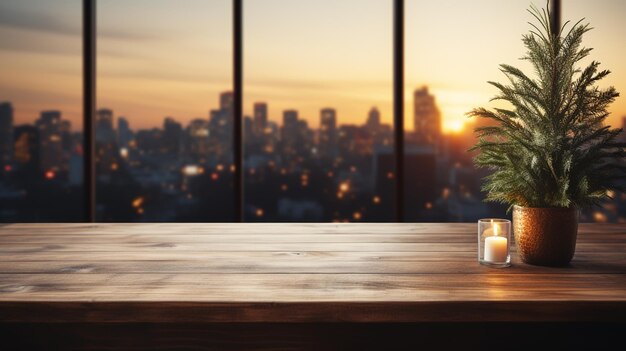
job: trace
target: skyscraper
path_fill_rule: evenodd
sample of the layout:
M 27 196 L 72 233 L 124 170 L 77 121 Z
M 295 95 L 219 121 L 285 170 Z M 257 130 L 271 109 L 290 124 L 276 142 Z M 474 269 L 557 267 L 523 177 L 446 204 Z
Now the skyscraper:
M 266 103 L 262 102 L 254 103 L 253 127 L 253 135 L 260 138 L 264 133 L 265 129 L 267 125 L 268 117 L 268 107 Z
M 133 138 L 133 133 L 130 128 L 128 120 L 124 117 L 119 117 L 117 121 L 118 143 L 120 148 L 128 147 Z
M 72 151 L 73 143 L 73 141 L 71 133 L 72 129 L 71 125 L 71 121 L 67 120 L 61 120 L 59 128 L 61 137 L 62 139 L 62 147 L 64 151 L 68 153 Z
M 206 161 L 206 157 L 210 151 L 209 140 L 210 131 L 209 130 L 209 123 L 204 119 L 199 118 L 191 121 L 188 126 L 187 131 L 189 139 L 189 145 L 188 147 L 190 156 L 202 163 Z
M 298 118 L 298 111 L 296 110 L 287 110 L 283 111 L 283 126 L 288 125 L 297 124 Z
M 231 92 L 222 92 L 220 95 L 220 109 L 225 110 L 229 110 L 232 114 L 234 100 L 233 99 L 233 93 Z
M 41 169 L 45 171 L 58 171 L 62 169 L 63 153 L 61 131 L 61 113 L 58 111 L 43 111 L 35 124 L 39 131 L 40 145 L 40 155 Z
M 319 142 L 320 155 L 324 157 L 335 157 L 337 152 L 337 125 L 336 110 L 331 108 L 325 108 L 321 110 L 320 117 Z
M 368 119 L 367 117 L 366 125 L 367 129 L 371 132 L 376 132 L 380 127 L 381 123 L 380 118 L 380 114 L 379 110 L 375 107 L 372 107 L 368 114 Z
M 221 108 L 219 109 L 214 109 L 210 111 L 209 124 L 209 137 L 211 148 L 211 153 L 219 159 L 225 157 L 229 157 L 232 152 L 232 111 L 227 108 Z
M 96 137 L 96 159 L 97 171 L 101 174 L 116 170 L 119 166 L 118 157 L 119 159 L 119 149 L 117 145 L 117 139 L 114 128 L 113 111 L 109 109 L 98 109 L 96 113 L 95 133 Z
M 96 111 L 96 141 L 102 143 L 114 143 L 116 139 L 115 134 L 113 120 L 113 111 L 109 109 L 101 109 Z
M 180 153 L 182 144 L 182 138 L 183 134 L 182 129 L 182 125 L 170 117 L 166 117 L 164 121 L 163 129 L 162 144 L 163 148 L 166 153 L 175 154 L 175 155 Z
M 252 118 L 249 116 L 244 116 L 243 121 L 243 132 L 244 138 L 246 138 L 248 138 L 252 136 L 253 125 Z M 246 139 L 246 143 L 249 141 Z
M 441 134 L 441 114 L 436 104 L 435 98 L 433 95 L 429 94 L 428 87 L 425 86 L 414 91 L 414 127 L 416 136 L 416 140 L 418 144 L 438 146 Z
M 0 104 L 0 167 L 11 163 L 13 156 L 13 109 L 11 103 L 5 102 Z
M 299 127 L 298 122 L 298 111 L 294 110 L 285 110 L 283 113 L 283 120 L 282 133 L 281 137 L 285 151 L 285 152 L 290 153 L 294 152 L 296 145 L 298 141 L 298 131 Z

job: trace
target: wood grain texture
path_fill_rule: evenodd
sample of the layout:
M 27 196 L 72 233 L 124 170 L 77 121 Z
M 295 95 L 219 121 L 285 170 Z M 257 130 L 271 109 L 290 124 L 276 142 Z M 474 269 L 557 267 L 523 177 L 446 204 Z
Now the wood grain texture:
M 576 255 L 570 267 L 552 268 L 530 266 L 520 263 L 513 252 L 514 267 L 499 270 L 480 266 L 476 258 L 476 224 L 148 224 L 12 224 L 0 226 L 0 323 L 271 323 L 374 322 L 378 323 L 531 321 L 626 322 L 626 224 L 581 224 Z

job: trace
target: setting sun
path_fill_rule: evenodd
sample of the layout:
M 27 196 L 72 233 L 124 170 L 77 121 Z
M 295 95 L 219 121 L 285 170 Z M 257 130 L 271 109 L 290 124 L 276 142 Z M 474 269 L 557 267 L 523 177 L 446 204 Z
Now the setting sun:
M 465 124 L 464 122 L 460 120 L 455 119 L 453 120 L 444 120 L 442 127 L 442 130 L 444 134 L 451 134 L 458 133 L 462 132 L 465 128 Z

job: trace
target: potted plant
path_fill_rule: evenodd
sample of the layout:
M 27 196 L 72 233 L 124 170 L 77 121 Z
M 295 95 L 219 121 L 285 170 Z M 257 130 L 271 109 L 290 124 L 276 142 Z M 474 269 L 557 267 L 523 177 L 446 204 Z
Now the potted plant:
M 529 61 L 535 72 L 530 76 L 511 65 L 500 65 L 501 70 L 508 79 L 508 84 L 488 82 L 500 91 L 493 99 L 506 102 L 511 108 L 476 108 L 467 115 L 487 119 L 492 124 L 474 129 L 478 139 L 472 150 L 480 151 L 474 159 L 477 167 L 489 169 L 491 174 L 484 178 L 483 190 L 487 193 L 486 200 L 509 204 L 513 211 L 514 235 L 520 257 L 525 263 L 554 266 L 568 264 L 574 255 L 580 209 L 596 205 L 608 198 L 611 191 L 622 190 L 616 182 L 625 177 L 624 150 L 615 146 L 614 141 L 622 130 L 603 125 L 609 113 L 606 108 L 620 95 L 613 87 L 602 89 L 595 85 L 611 72 L 599 69 L 599 62 L 593 61 L 583 69 L 579 68 L 580 61 L 588 56 L 592 49 L 582 47 L 582 36 L 590 30 L 589 24 L 583 24 L 581 20 L 571 26 L 568 21 L 562 28 L 551 28 L 549 11 L 532 6 L 529 11 L 537 23 L 528 23 L 533 27 L 522 39 L 527 51 L 522 60 Z

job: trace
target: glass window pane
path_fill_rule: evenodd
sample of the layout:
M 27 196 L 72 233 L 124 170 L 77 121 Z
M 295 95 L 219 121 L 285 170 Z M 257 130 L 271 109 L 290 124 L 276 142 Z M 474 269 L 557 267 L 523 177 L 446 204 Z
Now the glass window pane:
M 170 0 L 98 1 L 98 110 L 96 115 L 97 189 L 97 214 L 100 221 L 229 221 L 233 219 L 232 190 L 232 77 L 232 0 L 189 0 L 182 3 Z
M 624 39 L 626 35 L 626 28 L 623 24 L 623 18 L 626 11 L 626 2 L 617 0 L 600 0 L 592 2 L 577 0 L 563 1 L 562 15 L 564 20 L 572 20 L 576 21 L 583 18 L 591 24 L 592 30 L 586 34 L 583 40 L 583 46 L 593 48 L 589 57 L 581 63 L 587 65 L 593 60 L 601 62 L 600 69 L 609 69 L 612 73 L 600 82 L 601 87 L 614 86 L 622 96 L 616 99 L 609 109 L 610 115 L 607 119 L 607 123 L 616 128 L 626 128 L 626 100 L 624 96 L 626 92 L 626 66 L 623 61 L 626 54 L 626 43 Z M 581 220 L 588 221 L 626 223 L 626 193 L 614 193 L 612 201 L 608 201 L 600 206 L 584 213 Z M 626 144 L 626 132 L 622 132 L 621 142 Z M 622 182 L 622 186 L 626 188 L 626 178 Z
M 384 221 L 393 220 L 392 37 L 392 2 L 383 0 L 290 0 L 245 1 L 244 16 L 244 66 L 245 216 L 247 221 Z
M 82 199 L 82 154 L 81 13 L 81 0 L 22 0 L 0 2 L 0 100 L 0 222 L 62 222 L 83 220 Z
M 470 222 L 481 218 L 506 216 L 506 206 L 483 202 L 484 194 L 480 191 L 481 179 L 488 173 L 474 168 L 471 160 L 472 154 L 465 151 L 476 142 L 472 132 L 475 127 L 484 125 L 485 121 L 467 120 L 465 113 L 478 106 L 499 106 L 488 101 L 498 92 L 487 81 L 506 81 L 505 76 L 498 70 L 501 63 L 511 64 L 527 72 L 534 72 L 529 63 L 520 59 L 526 51 L 521 41 L 522 35 L 529 31 L 528 23 L 533 17 L 526 11 L 530 3 L 521 1 L 480 0 L 468 2 L 447 2 L 406 0 L 406 76 L 405 109 L 407 168 L 406 180 L 407 216 L 408 221 L 455 221 Z M 621 1 L 605 0 L 591 3 L 583 0 L 564 0 L 562 4 L 563 21 L 585 18 L 595 28 L 584 37 L 584 46 L 594 48 L 591 59 L 601 60 L 603 68 L 613 70 L 612 74 L 600 84 L 604 86 L 614 85 L 618 90 L 625 90 L 626 74 L 622 67 L 626 44 L 623 39 L 626 31 L 621 23 L 626 4 Z M 626 221 L 626 195 L 616 194 L 615 200 L 591 211 L 583 211 L 581 221 Z M 619 98 L 612 106 L 608 123 L 618 127 L 625 123 L 626 102 Z
M 476 121 L 468 120 L 465 114 L 473 108 L 488 105 L 490 99 L 496 92 L 486 81 L 502 79 L 498 64 L 507 63 L 527 68 L 519 59 L 524 53 L 520 36 L 528 30 L 528 2 L 488 0 L 447 2 L 406 0 L 405 36 L 406 54 L 405 117 L 406 139 L 406 212 L 408 221 L 451 221 L 470 222 L 481 218 L 506 216 L 506 206 L 483 202 L 484 194 L 480 191 L 481 179 L 486 173 L 475 169 L 471 160 L 472 154 L 465 151 L 474 143 L 473 131 Z

